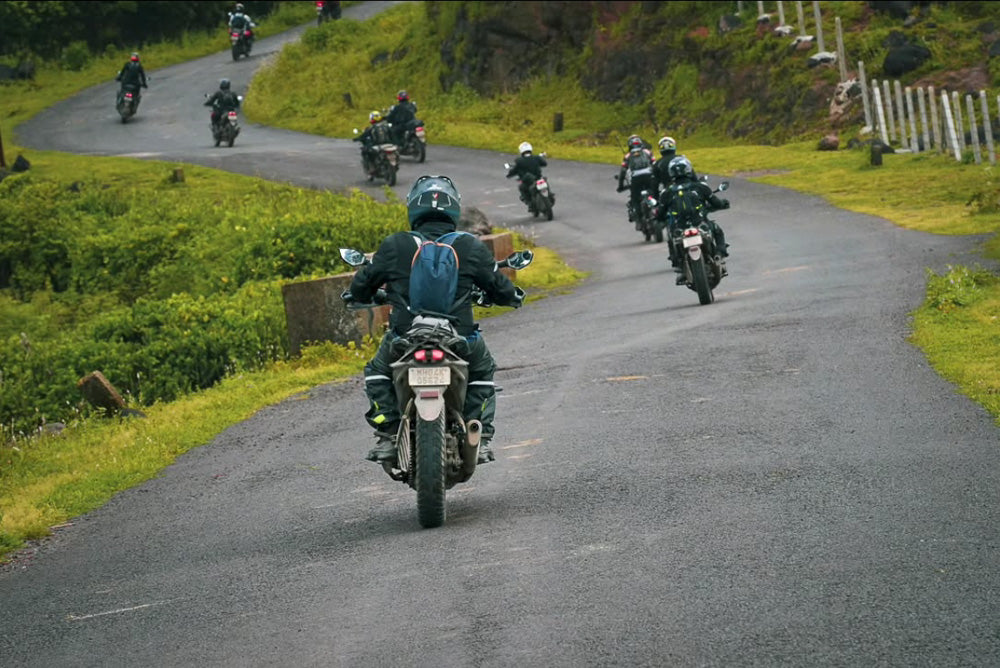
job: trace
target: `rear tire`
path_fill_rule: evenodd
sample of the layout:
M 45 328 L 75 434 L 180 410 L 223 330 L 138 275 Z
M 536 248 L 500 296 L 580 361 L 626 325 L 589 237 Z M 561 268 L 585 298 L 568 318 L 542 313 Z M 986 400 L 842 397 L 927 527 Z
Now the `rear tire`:
M 445 467 L 444 463 L 445 437 L 445 413 L 443 409 L 438 418 L 432 421 L 426 421 L 417 416 L 415 452 L 415 486 L 417 494 L 418 523 L 424 528 L 434 528 L 442 526 L 446 517 L 445 498 Z
M 230 147 L 230 148 L 234 146 L 235 137 L 228 139 L 228 147 Z
M 711 304 L 714 300 L 714 295 L 709 284 L 704 258 L 700 258 L 696 261 L 690 261 L 692 275 L 692 279 L 701 305 Z
M 654 238 L 657 243 L 660 243 L 664 241 L 664 233 L 662 227 L 654 223 Z
M 232 59 L 237 62 L 240 56 L 240 50 L 238 46 L 233 46 L 232 49 Z
M 389 186 L 395 186 L 397 182 L 397 172 L 394 168 L 390 168 L 388 177 L 387 181 Z
M 418 163 L 424 163 L 426 158 L 426 145 L 422 142 L 418 141 Z

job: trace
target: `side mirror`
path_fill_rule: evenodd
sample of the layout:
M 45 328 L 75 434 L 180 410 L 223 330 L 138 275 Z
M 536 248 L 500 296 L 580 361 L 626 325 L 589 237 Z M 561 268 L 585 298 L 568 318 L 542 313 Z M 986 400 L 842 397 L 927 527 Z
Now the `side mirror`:
M 353 128 L 353 134 L 357 135 L 358 133 L 359 135 L 359 130 L 357 128 Z
M 533 260 L 533 255 L 532 250 L 524 250 L 515 252 L 506 258 L 505 262 L 508 267 L 512 269 L 519 270 L 526 268 Z
M 510 163 L 506 162 L 505 161 L 504 166 L 505 168 L 509 170 L 511 167 Z
M 340 248 L 340 255 L 341 257 L 348 265 L 356 267 L 364 265 L 367 261 L 367 259 L 363 253 L 354 249 Z
M 243 97 L 242 95 L 238 95 L 237 97 L 239 102 L 242 102 L 244 98 Z
M 728 181 L 724 181 L 722 182 L 721 182 L 718 188 L 719 191 L 723 191 L 728 190 L 729 186 L 730 185 Z

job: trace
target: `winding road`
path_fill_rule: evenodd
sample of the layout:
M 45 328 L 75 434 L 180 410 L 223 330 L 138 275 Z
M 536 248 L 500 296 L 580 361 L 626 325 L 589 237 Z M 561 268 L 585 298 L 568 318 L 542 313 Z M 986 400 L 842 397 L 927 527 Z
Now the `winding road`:
M 0 666 L 997 666 L 1000 661 L 1000 433 L 991 416 L 939 377 L 908 341 L 908 313 L 922 301 L 926 269 L 977 262 L 978 238 L 937 236 L 900 229 L 884 220 L 839 210 L 817 198 L 733 177 L 730 210 L 716 214 L 733 247 L 729 270 L 711 306 L 700 306 L 694 292 L 673 285 L 663 244 L 648 244 L 624 221 L 625 196 L 614 193 L 612 167 L 551 159 L 548 174 L 558 198 L 553 222 L 529 218 L 502 170 L 508 154 L 433 145 L 433 127 L 426 165 L 403 160 L 397 194 L 423 172 L 453 175 L 465 199 L 500 226 L 521 229 L 592 275 L 577 288 L 482 323 L 499 366 L 497 461 L 449 492 L 447 524 L 439 530 L 418 528 L 414 494 L 362 458 L 372 444 L 360 378 L 331 383 L 264 410 L 180 458 L 159 477 L 123 493 L 0 570 Z M 313 187 L 382 190 L 362 180 L 356 143 L 246 124 L 234 148 L 213 148 L 201 97 L 226 75 L 242 93 L 256 67 L 300 30 L 259 42 L 251 59 L 234 63 L 227 52 L 150 73 L 153 79 L 136 119 L 122 126 L 113 110 L 114 82 L 85 91 L 18 128 L 19 144 L 30 148 L 184 161 Z M 386 3 L 363 3 L 344 12 L 359 19 Z

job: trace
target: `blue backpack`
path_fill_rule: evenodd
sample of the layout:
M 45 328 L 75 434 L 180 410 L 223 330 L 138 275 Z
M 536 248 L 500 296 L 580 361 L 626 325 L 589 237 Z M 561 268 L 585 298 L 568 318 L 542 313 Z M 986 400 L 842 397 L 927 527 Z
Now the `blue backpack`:
M 456 296 L 459 268 L 459 258 L 451 243 L 465 232 L 455 232 L 447 233 L 434 240 L 428 240 L 414 231 L 413 235 L 418 245 L 412 260 L 409 284 L 409 311 L 415 314 L 428 313 L 443 315 L 450 315 Z

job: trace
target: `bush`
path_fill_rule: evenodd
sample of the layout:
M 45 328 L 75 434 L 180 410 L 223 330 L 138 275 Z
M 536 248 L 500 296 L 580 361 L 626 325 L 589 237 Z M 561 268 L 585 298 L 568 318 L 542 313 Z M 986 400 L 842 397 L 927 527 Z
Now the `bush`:
M 73 41 L 63 50 L 62 59 L 62 63 L 63 67 L 72 71 L 79 71 L 85 68 L 91 59 L 91 55 L 90 50 L 86 42 L 80 41 Z

